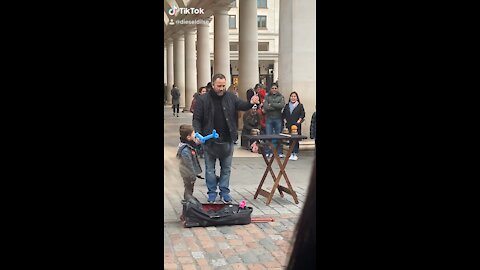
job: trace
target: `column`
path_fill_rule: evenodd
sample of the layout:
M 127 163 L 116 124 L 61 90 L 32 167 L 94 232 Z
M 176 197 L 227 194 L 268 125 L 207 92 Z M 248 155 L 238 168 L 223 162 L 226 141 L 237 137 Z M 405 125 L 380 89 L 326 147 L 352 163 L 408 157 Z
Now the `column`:
M 197 85 L 196 62 L 195 39 L 195 33 L 193 27 L 185 31 L 185 106 L 184 111 L 189 111 L 193 96 L 197 89 Z
M 229 32 L 227 8 L 222 8 L 222 9 L 215 11 L 214 20 L 214 74 L 220 73 L 226 76 L 226 87 L 228 88 L 231 83 L 230 69 L 229 40 Z
M 164 86 L 167 82 L 167 48 L 165 43 L 164 46 L 164 66 L 163 68 L 164 72 L 164 76 L 162 86 L 163 95 L 163 99 L 165 100 L 167 96 L 167 91 Z
M 179 88 L 180 92 L 180 106 L 182 109 L 185 105 L 185 41 L 183 32 L 179 32 L 177 36 L 174 39 L 174 84 Z
M 280 5 L 279 42 L 279 65 L 278 74 L 279 88 L 286 99 L 291 91 L 296 91 L 300 99 L 304 106 L 306 114 L 306 119 L 302 126 L 302 134 L 309 134 L 311 115 L 315 111 L 316 93 L 316 23 L 315 8 L 316 2 L 309 0 L 295 0 L 295 4 L 291 1 L 285 1 L 281 0 Z
M 173 41 L 171 38 L 167 40 L 167 104 L 172 104 L 172 98 L 170 94 L 170 89 L 171 91 L 174 81 L 174 76 L 173 47 Z
M 279 65 L 278 64 L 278 59 L 275 59 L 274 62 L 274 67 L 273 82 L 276 82 L 278 79 L 278 69 Z
M 209 24 L 198 24 L 197 27 L 197 88 L 202 86 L 206 86 L 211 80 L 210 61 L 209 38 Z
M 246 92 L 249 88 L 253 88 L 259 81 L 258 59 L 258 40 L 257 17 L 257 0 L 243 0 L 239 2 L 239 86 L 238 90 L 240 99 L 246 99 Z

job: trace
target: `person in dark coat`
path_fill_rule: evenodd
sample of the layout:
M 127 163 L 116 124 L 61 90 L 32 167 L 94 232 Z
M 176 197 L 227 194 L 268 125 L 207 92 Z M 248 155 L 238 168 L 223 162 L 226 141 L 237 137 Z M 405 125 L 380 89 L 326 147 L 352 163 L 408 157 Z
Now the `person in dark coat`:
M 290 133 L 291 133 L 291 129 L 292 125 L 296 125 L 297 129 L 298 135 L 301 135 L 301 123 L 304 122 L 305 114 L 303 104 L 301 104 L 297 92 L 294 91 L 290 93 L 289 102 L 285 106 L 283 110 L 282 117 L 284 122 Z M 299 151 L 299 142 L 296 142 L 295 146 L 289 159 L 292 160 L 297 160 Z
M 253 108 L 245 113 L 244 112 L 243 119 L 243 123 L 242 136 L 245 135 L 251 135 L 251 133 L 252 129 L 256 129 L 260 130 L 261 126 L 260 125 L 260 120 L 259 115 L 257 112 L 258 109 Z M 242 142 L 242 146 L 246 147 L 246 148 L 250 149 L 251 144 L 255 141 L 252 140 L 247 142 L 245 139 Z
M 255 87 L 256 88 L 251 89 L 253 88 L 248 89 L 246 93 L 247 100 L 250 100 L 254 95 L 258 95 L 259 91 L 259 90 L 261 86 L 260 84 L 256 84 Z
M 314 139 L 315 143 L 315 153 L 316 151 L 317 140 L 316 135 L 316 112 L 314 112 L 312 116 L 310 128 L 310 139 Z
M 207 88 L 203 86 L 201 86 L 193 96 L 192 102 L 190 106 L 190 112 L 193 113 L 195 108 L 195 104 L 198 97 L 199 96 L 204 94 L 207 93 Z
M 212 134 L 214 128 L 220 137 L 207 140 L 204 145 L 205 174 L 206 184 L 208 191 L 208 202 L 214 203 L 217 198 L 217 186 L 220 190 L 220 196 L 225 203 L 232 202 L 229 186 L 231 167 L 233 159 L 234 141 L 238 140 L 238 134 L 236 122 L 236 111 L 246 111 L 253 107 L 254 104 L 258 104 L 259 100 L 258 96 L 254 96 L 249 102 L 240 99 L 230 92 L 226 92 L 226 77 L 222 74 L 215 74 L 212 79 L 213 85 L 213 89 L 206 94 L 199 96 L 196 102 L 192 123 L 194 128 L 200 135 L 205 136 Z M 218 183 L 215 173 L 215 167 L 217 159 L 220 161 L 220 177 Z
M 179 117 L 179 111 L 180 95 L 181 95 L 179 90 L 174 84 L 172 89 L 171 92 L 172 100 L 173 110 L 173 114 L 175 117 L 175 108 L 176 110 L 176 116 Z

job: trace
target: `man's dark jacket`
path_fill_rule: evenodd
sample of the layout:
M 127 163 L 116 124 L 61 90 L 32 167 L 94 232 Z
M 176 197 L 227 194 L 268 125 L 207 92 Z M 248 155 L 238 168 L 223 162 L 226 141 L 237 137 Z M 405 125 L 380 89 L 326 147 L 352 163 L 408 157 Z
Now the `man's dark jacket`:
M 210 93 L 199 96 L 196 102 L 193 117 L 192 124 L 196 132 L 198 132 L 203 136 L 211 134 L 214 128 L 214 114 L 220 112 L 214 112 L 213 98 Z M 237 118 L 236 113 L 238 111 L 247 111 L 254 105 L 249 102 L 243 101 L 233 94 L 229 92 L 225 92 L 224 97 L 221 99 L 224 116 L 230 133 L 230 137 L 234 143 L 238 138 L 238 135 L 236 123 Z M 206 140 L 207 145 L 212 140 Z

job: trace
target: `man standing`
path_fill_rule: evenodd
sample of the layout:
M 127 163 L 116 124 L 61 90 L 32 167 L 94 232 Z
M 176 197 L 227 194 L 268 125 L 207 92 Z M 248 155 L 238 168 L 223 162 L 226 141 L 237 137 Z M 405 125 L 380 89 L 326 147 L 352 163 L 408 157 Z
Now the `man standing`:
M 282 130 L 283 126 L 282 115 L 282 110 L 285 105 L 284 96 L 279 92 L 277 84 L 272 84 L 270 92 L 265 96 L 263 106 L 266 118 L 266 135 L 279 134 Z M 272 143 L 277 149 L 280 158 L 284 157 L 282 145 L 280 141 L 273 139 Z M 267 157 L 271 157 L 273 155 L 271 149 L 267 147 L 265 151 Z
M 176 111 L 176 116 L 179 117 L 179 112 L 180 94 L 181 96 L 179 89 L 173 83 L 173 87 L 171 91 L 173 110 L 173 114 L 175 117 L 175 109 Z
M 222 74 L 215 74 L 212 79 L 213 85 L 213 89 L 204 95 L 200 96 L 196 102 L 192 123 L 195 130 L 204 136 L 209 135 L 215 129 L 220 138 L 207 140 L 204 146 L 205 170 L 206 183 L 208 190 L 208 202 L 212 203 L 216 201 L 217 197 L 217 184 L 220 190 L 220 196 L 226 204 L 232 201 L 230 194 L 229 185 L 231 166 L 233 157 L 234 143 L 238 138 L 236 122 L 236 112 L 240 110 L 245 111 L 252 108 L 253 104 L 258 104 L 259 100 L 258 96 L 253 96 L 249 102 L 241 100 L 231 92 L 227 92 L 225 88 L 226 84 L 226 77 Z M 220 163 L 220 176 L 218 184 L 215 173 L 215 166 L 217 158 Z

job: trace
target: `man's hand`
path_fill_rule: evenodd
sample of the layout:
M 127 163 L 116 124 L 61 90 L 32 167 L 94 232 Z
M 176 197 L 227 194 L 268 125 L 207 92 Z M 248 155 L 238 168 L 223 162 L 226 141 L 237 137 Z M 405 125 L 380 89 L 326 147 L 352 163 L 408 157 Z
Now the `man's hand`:
M 259 101 L 259 97 L 256 95 L 252 96 L 252 97 L 250 101 L 251 104 L 257 104 L 261 103 Z

